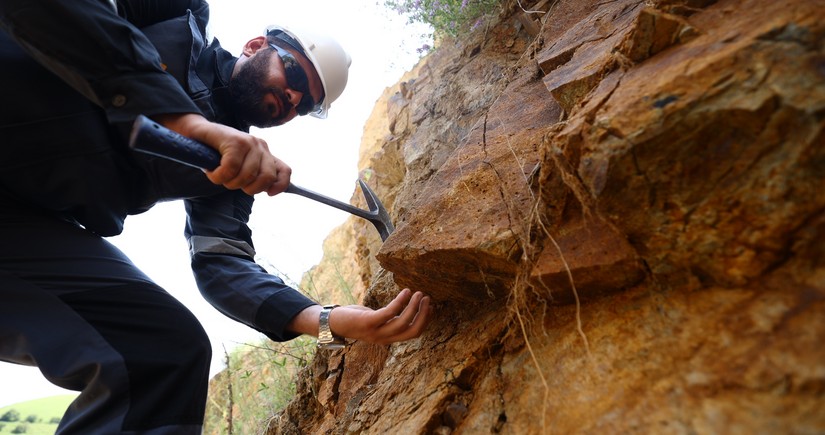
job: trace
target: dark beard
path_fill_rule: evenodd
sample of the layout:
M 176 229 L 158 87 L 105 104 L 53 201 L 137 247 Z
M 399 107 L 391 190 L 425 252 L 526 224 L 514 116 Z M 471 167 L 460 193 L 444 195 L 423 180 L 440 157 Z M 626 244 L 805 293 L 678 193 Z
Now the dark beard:
M 238 120 L 248 125 L 264 128 L 282 124 L 284 120 L 293 107 L 282 90 L 277 88 L 269 88 L 262 85 L 267 75 L 273 50 L 267 50 L 263 53 L 260 53 L 242 65 L 237 74 L 230 79 L 229 88 L 233 111 Z M 262 101 L 265 95 L 273 92 L 281 102 L 283 111 L 276 118 L 272 118 L 270 112 L 266 110 Z

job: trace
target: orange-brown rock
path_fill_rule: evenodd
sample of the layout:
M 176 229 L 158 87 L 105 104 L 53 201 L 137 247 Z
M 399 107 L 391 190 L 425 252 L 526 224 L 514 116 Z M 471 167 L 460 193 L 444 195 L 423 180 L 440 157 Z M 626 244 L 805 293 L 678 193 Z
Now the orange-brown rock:
M 541 81 L 535 78 L 535 70 L 523 69 L 504 90 L 501 97 L 490 108 L 488 114 L 480 118 L 465 140 L 424 187 L 408 213 L 398 222 L 396 232 L 385 243 L 378 257 L 384 267 L 393 272 L 399 285 L 420 289 L 438 288 L 437 294 L 445 300 L 462 300 L 475 301 L 488 298 L 487 294 L 504 295 L 512 283 L 522 251 L 518 238 L 526 238 L 535 197 L 529 180 L 538 169 L 539 149 L 546 127 L 559 118 L 558 105 L 548 98 Z
M 633 248 L 621 234 L 597 218 L 575 222 L 567 222 L 554 234 L 545 234 L 552 238 L 539 255 L 531 272 L 532 286 L 549 294 L 551 301 L 558 304 L 572 303 L 576 298 L 587 301 L 605 294 L 620 291 L 639 283 L 647 274 L 643 263 Z
M 361 168 L 396 220 L 397 230 L 383 245 L 367 222 L 349 221 L 367 305 L 383 305 L 402 285 L 430 293 L 436 303 L 435 319 L 421 338 L 385 347 L 358 343 L 338 353 L 320 354 L 299 382 L 299 396 L 270 424 L 269 433 L 825 433 L 825 173 L 825 0 L 618 0 L 612 1 L 560 0 L 520 3 L 530 14 L 511 4 L 490 26 L 443 44 L 381 98 L 365 135 Z

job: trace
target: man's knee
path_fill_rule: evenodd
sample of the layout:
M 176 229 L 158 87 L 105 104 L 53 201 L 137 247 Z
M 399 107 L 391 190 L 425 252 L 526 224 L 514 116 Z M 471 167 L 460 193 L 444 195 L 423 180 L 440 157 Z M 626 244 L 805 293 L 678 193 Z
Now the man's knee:
M 167 350 L 174 354 L 178 354 L 181 358 L 181 362 L 196 365 L 204 364 L 208 367 L 211 360 L 212 350 L 210 339 L 200 323 L 192 316 L 185 319 L 180 319 L 175 323 L 174 328 L 175 332 L 172 336 L 175 343 L 169 343 Z
M 203 417 L 211 358 L 211 346 L 207 335 L 200 323 L 190 311 L 156 285 L 147 282 L 139 285 L 129 285 L 95 291 L 84 295 L 82 300 L 70 301 L 75 310 L 93 326 L 122 359 L 128 378 L 129 409 L 124 420 L 124 427 L 134 430 L 142 430 L 169 425 L 200 424 Z M 64 300 L 72 299 L 64 296 Z

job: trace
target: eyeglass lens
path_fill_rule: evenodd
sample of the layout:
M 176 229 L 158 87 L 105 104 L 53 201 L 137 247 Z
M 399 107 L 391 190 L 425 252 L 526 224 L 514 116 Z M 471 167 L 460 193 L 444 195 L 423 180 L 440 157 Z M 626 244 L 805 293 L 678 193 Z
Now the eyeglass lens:
M 292 54 L 274 44 L 268 43 L 272 49 L 276 50 L 283 63 L 286 76 L 287 83 L 290 88 L 302 93 L 302 99 L 296 107 L 297 113 L 302 116 L 307 114 L 316 109 L 319 105 L 314 102 L 311 95 L 308 84 L 308 79 L 306 73 L 297 60 Z

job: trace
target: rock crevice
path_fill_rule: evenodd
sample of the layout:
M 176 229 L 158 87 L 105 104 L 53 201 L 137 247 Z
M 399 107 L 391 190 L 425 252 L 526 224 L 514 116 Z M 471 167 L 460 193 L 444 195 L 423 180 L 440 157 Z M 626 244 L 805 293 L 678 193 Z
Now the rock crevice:
M 365 129 L 359 168 L 395 218 L 396 231 L 383 245 L 370 224 L 351 218 L 340 232 L 356 266 L 356 295 L 368 306 L 388 303 L 402 286 L 429 293 L 437 305 L 434 321 L 422 338 L 386 347 L 357 343 L 341 353 L 320 354 L 302 379 L 299 395 L 269 428 L 270 433 L 634 433 L 825 432 L 825 233 L 825 3 L 821 0 L 647 0 L 586 1 L 559 0 L 528 5 L 546 13 L 528 15 L 512 3 L 484 30 L 446 41 L 383 95 Z M 329 266 L 325 257 L 313 275 L 318 283 Z

